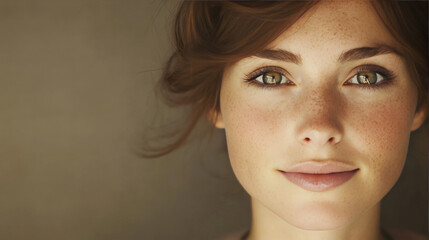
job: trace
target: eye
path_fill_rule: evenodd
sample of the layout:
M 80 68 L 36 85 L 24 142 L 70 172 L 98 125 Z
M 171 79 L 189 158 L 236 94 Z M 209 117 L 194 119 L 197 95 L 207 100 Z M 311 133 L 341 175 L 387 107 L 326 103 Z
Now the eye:
M 261 83 L 268 85 L 276 85 L 283 84 L 287 82 L 287 78 L 282 74 L 278 72 L 272 71 L 267 71 L 269 72 L 264 72 L 264 73 L 256 77 L 255 80 Z
M 246 74 L 244 79 L 246 83 L 250 84 L 257 87 L 274 89 L 278 87 L 290 85 L 295 85 L 287 76 L 291 75 L 284 69 L 280 67 L 276 66 L 266 66 L 258 69 L 248 74 Z
M 345 82 L 345 85 L 352 85 L 368 89 L 375 89 L 381 87 L 387 86 L 395 80 L 397 76 L 395 73 L 379 65 L 372 64 L 362 65 L 357 67 L 353 72 L 356 74 Z
M 349 80 L 348 83 L 353 84 L 363 85 L 361 84 L 369 85 L 378 84 L 384 80 L 385 79 L 383 75 L 375 71 L 368 70 L 370 71 L 360 71 Z

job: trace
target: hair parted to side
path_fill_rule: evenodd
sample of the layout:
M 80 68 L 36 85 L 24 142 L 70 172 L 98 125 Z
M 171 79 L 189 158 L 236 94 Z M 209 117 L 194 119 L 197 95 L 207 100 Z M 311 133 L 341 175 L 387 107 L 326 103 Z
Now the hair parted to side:
M 210 111 L 216 113 L 220 111 L 219 97 L 222 78 L 225 67 L 243 58 L 254 55 L 263 49 L 292 25 L 319 1 L 275 1 L 271 2 L 263 1 L 184 1 L 180 7 L 177 13 L 174 25 L 174 34 L 175 51 L 167 62 L 159 87 L 170 106 L 190 106 L 191 110 L 186 123 L 180 134 L 174 142 L 166 146 L 153 147 L 144 150 L 143 157 L 158 157 L 169 153 L 184 144 L 195 126 L 201 117 L 209 115 Z M 428 45 L 427 2 L 371 1 L 375 10 L 389 31 L 402 46 L 399 50 L 406 61 L 409 73 L 418 88 L 419 96 L 418 106 L 427 105 L 428 57 Z

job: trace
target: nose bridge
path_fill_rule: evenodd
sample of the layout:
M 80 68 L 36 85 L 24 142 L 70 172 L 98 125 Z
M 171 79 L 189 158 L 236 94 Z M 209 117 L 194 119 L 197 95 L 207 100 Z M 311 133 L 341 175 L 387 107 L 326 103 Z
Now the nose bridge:
M 297 140 L 301 143 L 307 145 L 314 145 L 335 144 L 341 141 L 342 135 L 342 127 L 340 123 L 341 107 L 340 95 L 331 88 L 325 88 L 316 88 L 309 92 L 302 101 L 300 114 L 298 121 L 297 132 Z
M 317 116 L 321 120 L 326 117 L 328 117 L 335 112 L 336 106 L 339 102 L 336 93 L 326 88 L 318 88 L 312 90 L 306 97 L 304 100 L 304 108 L 307 113 L 311 115 Z

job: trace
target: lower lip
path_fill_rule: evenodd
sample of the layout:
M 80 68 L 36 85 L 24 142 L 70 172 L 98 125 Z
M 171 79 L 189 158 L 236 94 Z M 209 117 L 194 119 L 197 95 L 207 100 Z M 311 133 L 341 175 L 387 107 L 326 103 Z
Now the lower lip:
M 310 174 L 306 173 L 286 172 L 280 171 L 288 180 L 306 190 L 316 192 L 320 192 L 329 190 L 339 186 L 345 183 L 353 177 L 357 173 L 358 169 L 352 171 L 335 173 L 325 174 Z

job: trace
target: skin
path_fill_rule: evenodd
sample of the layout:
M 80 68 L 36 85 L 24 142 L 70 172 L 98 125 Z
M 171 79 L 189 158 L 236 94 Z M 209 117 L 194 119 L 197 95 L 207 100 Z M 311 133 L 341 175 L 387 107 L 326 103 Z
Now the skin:
M 225 129 L 230 160 L 236 177 L 251 197 L 253 218 L 249 239 L 319 239 L 340 240 L 383 239 L 379 229 L 380 201 L 394 185 L 403 169 L 408 147 L 410 132 L 420 127 L 426 117 L 426 107 L 416 110 L 417 98 L 417 89 L 409 77 L 403 58 L 394 53 L 387 53 L 367 58 L 338 63 L 337 58 L 345 51 L 356 48 L 387 45 L 398 50 L 398 45 L 377 16 L 370 3 L 362 1 L 325 1 L 318 4 L 266 48 L 268 49 L 282 49 L 301 56 L 301 64 L 252 56 L 241 60 L 225 69 L 220 94 L 221 110 L 213 121 L 216 127 Z M 359 169 L 353 178 L 341 186 L 322 192 L 314 192 L 303 189 L 287 180 L 279 171 L 298 163 L 316 159 L 321 162 L 336 161 L 347 163 Z M 363 88 L 348 81 L 359 71 L 355 68 L 365 64 L 377 65 L 394 72 L 393 80 L 376 88 Z M 286 77 L 293 83 L 272 88 L 262 88 L 245 81 L 247 75 L 264 66 L 274 66 L 289 73 Z

